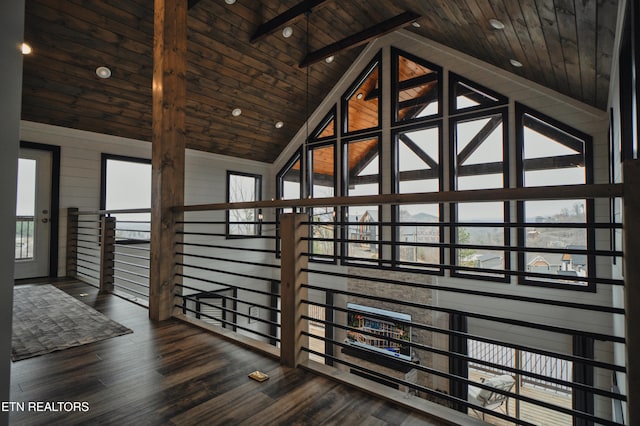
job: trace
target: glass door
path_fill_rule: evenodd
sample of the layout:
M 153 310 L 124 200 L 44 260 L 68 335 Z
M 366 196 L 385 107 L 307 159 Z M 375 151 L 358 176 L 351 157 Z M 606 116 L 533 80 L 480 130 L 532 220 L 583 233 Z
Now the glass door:
M 15 269 L 14 278 L 19 279 L 48 276 L 50 268 L 50 231 L 51 179 L 52 157 L 51 152 L 32 149 L 21 149 L 18 162 L 18 175 L 16 213 L 15 260 Z

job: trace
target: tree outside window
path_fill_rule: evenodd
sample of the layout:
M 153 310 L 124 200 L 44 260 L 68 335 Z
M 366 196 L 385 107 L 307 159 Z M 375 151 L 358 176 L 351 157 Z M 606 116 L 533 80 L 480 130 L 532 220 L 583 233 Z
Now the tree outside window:
M 261 200 L 261 183 L 262 177 L 259 175 L 228 171 L 227 176 L 227 203 L 251 202 Z M 229 209 L 227 212 L 227 236 L 256 236 L 261 234 L 261 214 L 259 210 L 254 208 L 245 208 L 241 209 Z

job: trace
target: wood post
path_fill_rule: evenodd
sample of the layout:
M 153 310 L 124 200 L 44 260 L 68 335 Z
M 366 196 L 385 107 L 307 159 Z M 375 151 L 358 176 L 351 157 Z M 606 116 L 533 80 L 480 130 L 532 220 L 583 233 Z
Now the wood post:
M 71 207 L 67 209 L 67 222 L 66 245 L 66 267 L 65 276 L 72 278 L 77 278 L 77 257 L 78 243 L 77 239 L 78 235 L 78 208 Z
M 308 352 L 302 350 L 302 347 L 309 347 L 309 337 L 301 333 L 308 330 L 308 321 L 301 317 L 308 314 L 308 305 L 301 302 L 308 298 L 308 290 L 301 285 L 308 284 L 307 273 L 302 270 L 307 268 L 308 258 L 301 253 L 308 252 L 308 244 L 309 226 L 302 223 L 310 221 L 308 215 L 302 214 L 288 213 L 280 216 L 281 231 L 281 364 L 290 367 L 295 367 L 308 359 Z
M 101 253 L 100 262 L 100 293 L 111 293 L 114 289 L 114 266 L 115 234 L 116 218 L 109 216 L 103 216 L 101 220 L 101 244 L 100 249 Z
M 623 232 L 625 308 L 627 388 L 627 402 L 628 415 L 627 424 L 634 425 L 640 424 L 640 372 L 640 309 L 637 304 L 640 300 L 640 263 L 637 258 L 640 254 L 640 190 L 640 160 L 628 160 L 623 163 Z
M 152 157 L 152 207 L 149 315 L 152 320 L 161 321 L 171 317 L 174 304 L 174 291 L 178 270 L 175 249 L 179 236 L 175 225 L 182 217 L 182 213 L 174 213 L 173 208 L 184 205 L 185 121 L 186 93 L 187 8 L 187 0 L 154 0 L 154 57 L 152 90 L 153 102 Z

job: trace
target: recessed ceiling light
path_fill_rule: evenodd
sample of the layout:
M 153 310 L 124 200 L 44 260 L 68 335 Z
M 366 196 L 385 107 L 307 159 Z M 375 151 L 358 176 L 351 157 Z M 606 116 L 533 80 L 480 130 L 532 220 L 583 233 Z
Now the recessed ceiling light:
M 493 19 L 493 18 L 489 20 L 490 25 L 495 29 L 499 30 L 503 30 L 505 27 L 504 23 L 497 19 Z
M 292 36 L 293 32 L 293 31 L 292 27 L 288 26 L 282 30 L 282 34 L 284 38 L 288 38 Z
M 513 59 L 511 59 L 510 62 L 512 66 L 519 68 L 523 66 L 523 65 L 520 61 Z
M 95 72 L 97 76 L 103 79 L 105 79 L 110 78 L 112 73 L 110 69 L 105 66 L 101 66 L 96 68 Z
M 327 63 L 332 63 L 334 61 L 335 57 L 335 56 L 332 55 L 327 57 L 326 56 L 325 61 Z
M 30 45 L 24 42 L 19 46 L 23 55 L 27 55 L 31 53 L 32 53 L 32 49 Z
M 274 126 L 275 126 L 276 129 L 281 129 L 284 125 L 285 124 L 281 121 L 277 121 L 279 122 L 276 122 Z
M 360 100 L 364 97 L 363 93 L 361 92 L 359 92 L 356 96 L 357 99 Z
M 242 110 L 240 108 L 236 108 L 232 110 L 232 116 L 237 117 L 241 115 L 242 114 Z
M 418 21 L 413 21 L 415 22 L 412 22 L 412 26 L 416 28 L 420 28 L 421 27 L 420 23 L 416 22 Z
M 231 5 L 235 3 L 237 1 L 235 0 L 225 0 L 225 3 Z

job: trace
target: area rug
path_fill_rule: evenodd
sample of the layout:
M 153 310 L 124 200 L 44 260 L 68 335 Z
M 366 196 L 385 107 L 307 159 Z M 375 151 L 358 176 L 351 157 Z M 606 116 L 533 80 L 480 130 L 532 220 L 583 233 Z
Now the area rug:
M 134 332 L 128 328 L 108 318 L 101 313 L 75 298 L 51 285 L 47 284 L 32 286 L 18 286 L 14 288 L 12 355 L 13 362 L 106 339 Z

